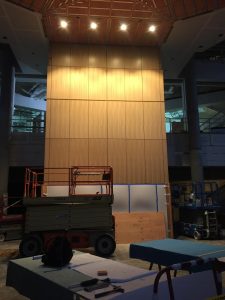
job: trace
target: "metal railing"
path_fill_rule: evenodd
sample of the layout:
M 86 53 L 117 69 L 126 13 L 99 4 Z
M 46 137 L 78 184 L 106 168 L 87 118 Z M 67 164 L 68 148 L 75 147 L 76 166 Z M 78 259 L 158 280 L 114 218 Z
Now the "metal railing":
M 200 126 L 200 130 L 203 132 L 210 132 L 214 129 L 218 128 L 225 128 L 225 111 L 221 112 L 219 112 L 214 115 L 213 117 L 209 118 L 200 118 L 199 123 Z
M 171 184 L 171 188 L 172 200 L 173 205 L 181 206 L 198 207 L 211 207 L 219 205 L 219 193 L 218 184 L 215 182 L 192 182 L 190 183 L 181 183 Z
M 27 168 L 25 173 L 24 190 L 24 197 L 27 198 L 46 197 L 50 196 L 48 193 L 48 187 L 66 187 L 66 192 L 65 196 L 82 195 L 113 195 L 113 171 L 112 167 L 108 166 L 74 166 L 70 168 L 45 168 L 39 171 L 36 169 L 34 170 Z M 91 186 L 94 189 L 90 189 Z

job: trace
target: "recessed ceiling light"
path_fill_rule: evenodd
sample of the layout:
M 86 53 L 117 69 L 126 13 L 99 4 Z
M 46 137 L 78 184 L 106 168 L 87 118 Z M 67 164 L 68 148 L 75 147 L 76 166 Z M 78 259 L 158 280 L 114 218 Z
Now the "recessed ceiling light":
M 67 29 L 68 23 L 68 22 L 64 20 L 61 20 L 60 23 L 60 27 L 65 29 L 66 27 Z
M 127 30 L 127 26 L 125 23 L 121 24 L 120 29 L 120 30 L 125 31 Z
M 155 32 L 156 30 L 156 26 L 154 25 L 150 25 L 148 29 L 149 32 Z
M 90 28 L 93 30 L 97 29 L 98 26 L 97 23 L 93 22 L 90 23 Z

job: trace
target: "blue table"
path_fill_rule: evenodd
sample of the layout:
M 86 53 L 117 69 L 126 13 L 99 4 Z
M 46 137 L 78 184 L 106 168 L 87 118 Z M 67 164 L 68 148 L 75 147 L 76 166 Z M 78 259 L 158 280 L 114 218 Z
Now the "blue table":
M 213 257 L 217 258 L 221 257 L 225 257 L 225 246 L 210 245 L 206 243 L 192 242 L 193 241 L 170 239 L 164 239 L 162 240 L 157 240 L 130 244 L 130 258 L 134 258 L 144 260 L 150 262 L 151 264 L 155 263 L 159 265 L 168 266 L 177 263 L 186 262 L 184 261 L 194 260 L 198 258 L 206 258 Z

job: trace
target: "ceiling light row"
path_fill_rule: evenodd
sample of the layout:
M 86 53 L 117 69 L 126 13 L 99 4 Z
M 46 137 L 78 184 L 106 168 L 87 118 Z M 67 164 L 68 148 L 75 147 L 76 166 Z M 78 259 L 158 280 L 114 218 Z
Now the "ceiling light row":
M 66 29 L 68 26 L 68 22 L 65 20 L 61 20 L 60 23 L 60 27 L 64 29 Z M 120 26 L 120 30 L 123 31 L 127 31 L 128 27 L 128 25 L 124 23 L 123 22 Z M 98 28 L 98 24 L 94 22 L 91 22 L 90 25 L 90 29 L 95 30 Z M 156 26 L 152 24 L 152 25 L 149 26 L 148 31 L 151 32 L 155 32 L 156 30 Z

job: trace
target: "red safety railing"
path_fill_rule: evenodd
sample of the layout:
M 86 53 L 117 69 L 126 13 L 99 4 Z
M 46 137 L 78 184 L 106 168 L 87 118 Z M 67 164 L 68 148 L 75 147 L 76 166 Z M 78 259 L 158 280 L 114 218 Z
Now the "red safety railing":
M 47 188 L 52 187 L 63 186 L 68 187 L 68 194 L 67 196 L 91 194 L 100 194 L 113 195 L 113 171 L 112 167 L 108 166 L 74 166 L 70 168 L 46 168 L 39 171 L 26 168 L 24 187 L 24 197 L 28 197 L 32 198 L 48 196 Z M 96 188 L 90 189 L 91 186 Z M 97 188 L 97 191 L 94 189 Z

